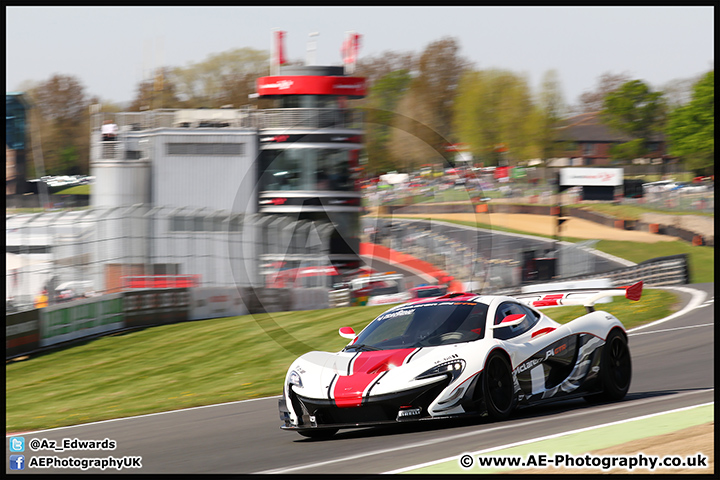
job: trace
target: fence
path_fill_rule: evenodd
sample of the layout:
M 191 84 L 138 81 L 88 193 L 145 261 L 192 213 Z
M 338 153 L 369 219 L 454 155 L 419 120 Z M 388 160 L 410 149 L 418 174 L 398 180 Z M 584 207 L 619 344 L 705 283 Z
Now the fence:
M 354 109 L 320 108 L 301 108 L 257 109 L 246 107 L 238 109 L 210 109 L 200 110 L 160 109 L 143 112 L 121 112 L 117 113 L 99 112 L 92 116 L 92 131 L 97 132 L 107 119 L 117 124 L 120 136 L 126 132 L 162 128 L 209 127 L 270 129 L 275 128 L 326 128 L 330 127 L 359 129 L 363 128 L 364 112 Z
M 46 288 L 50 305 L 80 295 L 91 296 L 99 294 L 121 292 L 139 277 L 158 279 L 192 278 L 195 286 L 255 288 L 263 287 L 267 272 L 281 268 L 281 262 L 307 266 L 329 266 L 329 248 L 331 225 L 295 219 L 278 215 L 248 215 L 203 209 L 158 207 L 140 204 L 129 206 L 8 216 L 6 222 L 6 311 L 31 308 L 37 294 Z M 82 293 L 76 287 L 83 284 Z
M 467 289 L 489 293 L 499 289 L 516 287 L 535 279 L 542 279 L 542 275 L 528 276 L 527 260 L 532 260 L 539 264 L 542 257 L 553 258 L 554 271 L 546 273 L 548 277 L 567 277 L 595 273 L 597 269 L 597 256 L 591 251 L 596 241 L 588 241 L 575 244 L 560 244 L 555 252 L 553 242 L 532 241 L 526 237 L 494 233 L 486 230 L 456 228 L 432 222 L 379 218 L 368 237 L 369 241 L 422 259 L 445 271 L 457 281 L 465 283 Z
M 390 186 L 382 190 L 375 190 L 368 194 L 368 199 L 372 205 L 404 205 L 453 202 L 470 206 L 479 199 L 493 199 L 493 203 L 500 202 L 553 205 L 574 205 L 582 200 L 580 187 L 571 188 L 557 195 L 557 186 L 552 183 L 557 172 L 549 171 L 543 174 L 540 168 L 531 176 L 502 183 L 493 178 L 492 174 L 479 174 L 460 185 L 448 187 L 449 177 L 443 176 L 416 187 Z M 642 198 L 627 198 L 623 196 L 623 187 L 616 187 L 616 202 L 628 205 L 642 206 L 651 209 L 672 212 L 693 212 L 714 213 L 714 185 L 708 184 L 702 187 L 656 192 L 647 191 Z

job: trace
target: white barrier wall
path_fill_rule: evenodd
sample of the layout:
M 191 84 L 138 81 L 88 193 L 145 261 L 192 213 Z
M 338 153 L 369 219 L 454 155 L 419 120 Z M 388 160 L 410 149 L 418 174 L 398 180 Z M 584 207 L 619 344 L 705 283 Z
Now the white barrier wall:
M 189 320 L 195 320 L 236 316 L 245 315 L 249 313 L 236 287 L 203 287 L 190 289 L 191 303 L 189 315 Z
M 329 308 L 328 288 L 318 287 L 316 288 L 291 288 L 291 308 L 293 311 L 302 310 L 307 310 L 324 309 Z

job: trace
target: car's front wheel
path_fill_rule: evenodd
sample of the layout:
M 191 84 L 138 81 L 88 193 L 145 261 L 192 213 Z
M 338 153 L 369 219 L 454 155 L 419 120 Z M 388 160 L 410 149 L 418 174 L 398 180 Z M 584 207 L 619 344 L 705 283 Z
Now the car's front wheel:
M 503 420 L 509 417 L 515 405 L 515 399 L 513 378 L 510 364 L 505 355 L 498 352 L 492 352 L 486 363 L 483 375 L 483 391 L 487 412 L 490 418 L 494 420 Z

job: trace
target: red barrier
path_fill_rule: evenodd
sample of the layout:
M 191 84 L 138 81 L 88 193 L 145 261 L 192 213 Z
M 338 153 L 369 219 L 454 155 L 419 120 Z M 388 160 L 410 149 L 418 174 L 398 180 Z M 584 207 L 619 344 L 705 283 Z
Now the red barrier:
M 416 258 L 410 255 L 390 249 L 381 245 L 370 243 L 360 242 L 360 255 L 370 256 L 391 264 L 397 264 L 406 268 L 429 275 L 437 279 L 439 283 L 448 283 L 448 293 L 458 292 L 462 292 L 463 288 L 461 282 L 455 280 L 446 272 L 425 261 Z
M 200 275 L 147 275 L 143 276 L 125 276 L 121 278 L 124 289 L 182 288 L 192 288 L 200 286 Z

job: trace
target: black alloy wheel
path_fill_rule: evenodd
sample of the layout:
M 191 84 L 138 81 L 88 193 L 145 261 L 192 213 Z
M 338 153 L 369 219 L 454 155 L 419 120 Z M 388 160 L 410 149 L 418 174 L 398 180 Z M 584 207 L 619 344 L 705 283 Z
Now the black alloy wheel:
M 617 329 L 613 329 L 608 336 L 602 352 L 601 365 L 599 376 L 602 392 L 585 397 L 589 402 L 606 401 L 618 401 L 625 397 L 629 389 L 632 375 L 632 365 L 630 353 L 626 338 L 622 332 Z
M 486 363 L 483 376 L 483 391 L 487 412 L 491 419 L 496 420 L 503 420 L 509 417 L 515 405 L 515 400 L 514 385 L 511 368 L 509 362 L 505 356 L 498 352 L 492 352 Z

